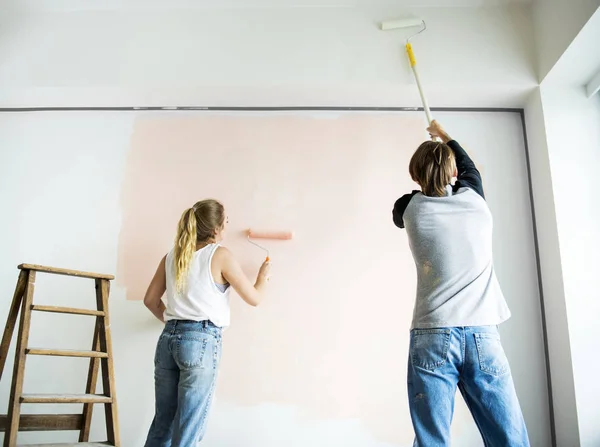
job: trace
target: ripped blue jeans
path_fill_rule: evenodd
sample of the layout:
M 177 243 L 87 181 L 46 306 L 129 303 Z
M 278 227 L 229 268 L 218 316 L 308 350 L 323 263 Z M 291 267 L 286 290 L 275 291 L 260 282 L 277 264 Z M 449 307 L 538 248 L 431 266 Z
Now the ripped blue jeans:
M 514 386 L 507 358 L 502 347 L 499 334 L 495 326 L 478 326 L 429 329 L 416 329 L 411 331 L 408 373 L 408 391 L 410 412 L 416 437 L 413 447 L 441 447 L 450 446 L 450 427 L 454 410 L 454 398 L 458 387 L 479 429 L 486 447 L 526 447 L 530 445 L 526 428 Z
M 145 447 L 193 447 L 204 437 L 207 419 L 214 391 L 216 378 L 221 356 L 222 338 L 222 329 L 213 325 L 210 321 L 197 322 L 178 320 L 172 320 L 167 322 L 158 342 L 155 357 L 155 415 L 146 440 Z

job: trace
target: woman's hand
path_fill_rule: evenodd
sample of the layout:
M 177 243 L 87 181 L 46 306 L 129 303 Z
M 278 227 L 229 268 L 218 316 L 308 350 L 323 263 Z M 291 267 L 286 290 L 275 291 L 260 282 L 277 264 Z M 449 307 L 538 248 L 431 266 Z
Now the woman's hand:
M 441 138 L 442 142 L 447 143 L 451 140 L 450 136 L 446 133 L 442 127 L 436 120 L 432 120 L 429 126 L 426 130 L 435 141 L 435 138 Z
M 271 263 L 269 258 L 267 258 L 263 263 L 260 268 L 258 274 L 258 280 L 261 281 L 268 281 L 270 278 L 269 273 L 270 275 Z

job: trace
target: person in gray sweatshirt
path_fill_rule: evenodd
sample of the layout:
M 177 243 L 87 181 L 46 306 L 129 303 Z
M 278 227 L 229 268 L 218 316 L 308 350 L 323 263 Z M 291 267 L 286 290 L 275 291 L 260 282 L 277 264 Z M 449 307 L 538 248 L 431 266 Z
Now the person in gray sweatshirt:
M 422 188 L 399 198 L 393 206 L 393 221 L 398 228 L 406 229 L 417 272 L 417 289 L 410 336 L 408 375 L 408 391 L 410 412 L 415 433 L 415 447 L 441 447 L 450 445 L 450 427 L 453 415 L 455 394 L 458 387 L 478 427 L 486 446 L 529 447 L 528 434 L 515 390 L 507 358 L 502 347 L 497 326 L 509 318 L 510 313 L 494 271 L 492 248 L 493 218 L 485 200 L 480 172 L 462 147 L 446 133 L 439 123 L 433 120 L 427 130 L 434 141 L 426 141 L 418 147 L 409 164 L 410 176 Z

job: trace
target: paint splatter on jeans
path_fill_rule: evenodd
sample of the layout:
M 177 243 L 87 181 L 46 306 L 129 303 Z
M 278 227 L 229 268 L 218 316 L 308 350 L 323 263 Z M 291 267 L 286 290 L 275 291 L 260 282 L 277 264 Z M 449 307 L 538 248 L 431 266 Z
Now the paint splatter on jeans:
M 527 431 L 513 383 L 508 362 L 502 347 L 499 334 L 495 326 L 459 327 L 411 330 L 408 372 L 408 391 L 410 411 L 416 437 L 413 447 L 444 447 L 450 445 L 450 427 L 454 409 L 454 398 L 458 387 L 482 435 L 485 446 L 524 447 L 530 446 Z
M 173 320 L 167 322 L 158 342 L 155 357 L 155 415 L 144 447 L 186 447 L 195 446 L 204 436 L 207 418 L 211 403 L 221 356 L 222 338 L 221 329 L 208 322 L 177 321 Z

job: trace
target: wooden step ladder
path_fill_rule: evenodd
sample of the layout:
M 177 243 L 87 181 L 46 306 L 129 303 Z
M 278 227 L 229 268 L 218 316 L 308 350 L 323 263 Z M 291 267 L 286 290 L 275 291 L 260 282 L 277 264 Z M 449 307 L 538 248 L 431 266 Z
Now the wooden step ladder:
M 27 264 L 22 264 L 17 267 L 21 269 L 0 347 L 0 379 L 1 379 L 18 315 L 21 310 L 11 390 L 7 415 L 0 415 L 0 431 L 5 431 L 4 447 L 17 447 L 17 435 L 19 431 L 52 431 L 75 430 L 79 431 L 79 443 L 45 444 L 30 447 L 110 446 L 120 446 L 118 421 L 108 303 L 111 275 L 92 273 Z M 30 394 L 23 394 L 23 385 L 26 359 L 28 355 L 62 356 L 69 357 L 90 357 L 90 363 L 85 394 L 76 395 Z M 92 351 L 30 348 L 28 344 L 32 311 L 91 316 L 96 318 Z M 33 298 L 36 274 L 38 272 L 94 279 L 95 283 L 97 310 L 34 305 Z M 21 403 L 84 403 L 82 414 L 21 414 Z M 93 406 L 97 403 L 104 404 L 108 440 L 104 442 L 89 442 L 89 436 Z M 96 394 L 97 380 L 100 368 L 102 372 L 103 394 Z

